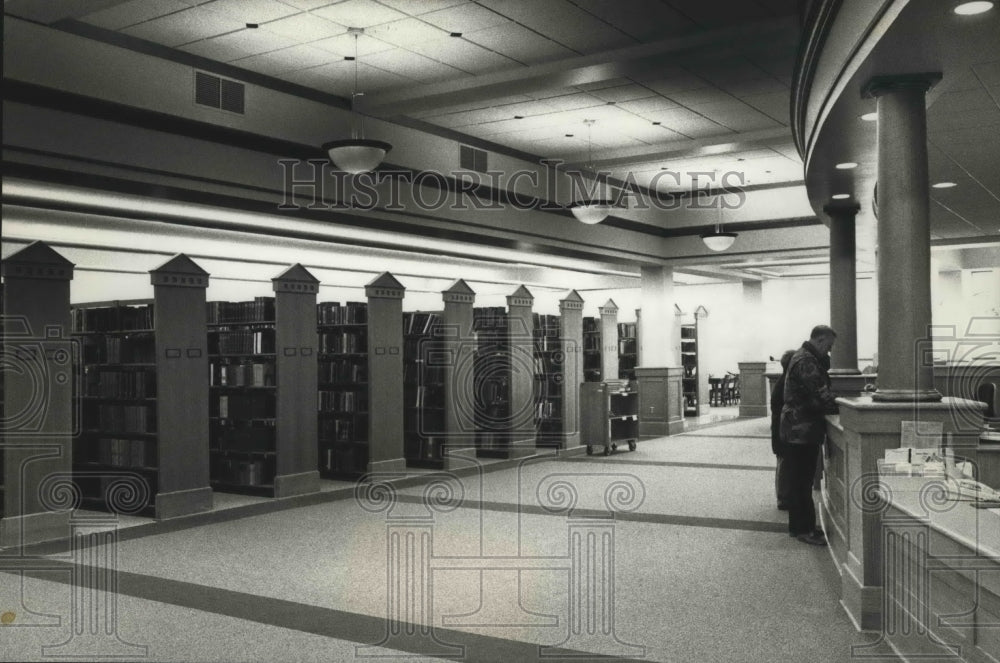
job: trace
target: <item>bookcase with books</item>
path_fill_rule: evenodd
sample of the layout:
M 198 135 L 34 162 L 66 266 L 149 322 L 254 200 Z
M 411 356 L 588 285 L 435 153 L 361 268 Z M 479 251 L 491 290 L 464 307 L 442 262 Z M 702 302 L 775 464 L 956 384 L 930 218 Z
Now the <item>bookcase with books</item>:
M 475 442 L 478 457 L 508 457 L 510 441 L 510 404 L 511 374 L 507 310 L 503 307 L 478 307 L 473 309 L 473 330 L 476 336 L 476 351 L 474 369 Z
M 214 490 L 280 498 L 319 490 L 315 445 L 317 427 L 315 405 L 318 367 L 316 357 L 317 334 L 316 311 L 317 280 L 302 265 L 293 265 L 271 281 L 275 296 L 259 296 L 250 301 L 208 303 L 208 345 L 210 360 L 211 483 Z
M 72 307 L 73 334 L 80 350 L 80 374 L 77 412 L 79 416 L 73 456 L 75 482 L 80 489 L 84 506 L 111 511 L 105 499 L 106 488 L 117 472 L 128 470 L 140 474 L 147 485 L 147 503 L 140 513 L 151 516 L 155 513 L 155 496 L 158 491 L 157 385 L 156 346 L 153 299 L 79 304 Z
M 404 454 L 407 466 L 440 469 L 445 469 L 444 444 L 446 428 L 445 413 L 445 367 L 442 338 L 439 326 L 442 320 L 442 312 L 408 312 L 403 314 L 404 364 Z
M 637 364 L 638 353 L 637 338 L 637 323 L 618 323 L 617 328 L 619 372 L 618 373 L 618 378 L 624 380 L 635 380 L 635 368 Z
M 363 474 L 367 465 L 368 429 L 368 330 L 367 302 L 322 302 L 317 307 L 319 345 L 318 364 L 319 397 L 318 404 L 319 469 L 321 477 L 334 479 L 359 476 Z
M 206 339 L 196 330 L 203 329 L 208 274 L 186 256 L 180 254 L 150 273 L 155 299 L 78 304 L 72 307 L 73 334 L 79 345 L 80 361 L 78 434 L 74 445 L 74 476 L 86 506 L 113 511 L 122 508 L 109 493 L 110 486 L 124 478 L 139 476 L 146 489 L 134 492 L 145 499 L 144 504 L 129 504 L 127 512 L 165 518 L 207 510 L 212 506 L 212 494 L 208 485 L 206 351 Z
M 564 383 L 563 366 L 566 352 L 561 337 L 560 316 L 555 315 L 533 314 L 534 349 L 535 407 L 535 421 L 538 446 L 559 447 L 562 441 L 563 431 L 563 421 L 562 402 L 564 394 Z
M 583 317 L 583 362 L 584 382 L 598 382 L 602 381 L 601 323 L 600 318 L 592 317 Z
M 253 300 L 240 302 L 214 301 L 207 304 L 210 401 L 210 468 L 211 484 L 214 490 L 268 496 L 274 496 L 274 478 L 276 474 L 276 405 L 277 381 L 276 360 L 275 297 L 259 296 Z
M 403 420 L 404 396 L 402 301 L 406 289 L 387 271 L 365 286 L 366 302 L 323 302 L 317 307 L 319 348 L 318 456 L 319 473 L 326 479 L 355 480 L 376 472 L 405 472 L 403 445 Z
M 693 323 L 682 324 L 680 328 L 680 345 L 681 362 L 683 370 L 682 383 L 682 392 L 684 403 L 684 417 L 696 417 L 700 415 L 701 409 L 704 404 L 700 394 L 699 383 L 701 379 L 699 375 L 698 334 L 698 322 L 696 317 Z

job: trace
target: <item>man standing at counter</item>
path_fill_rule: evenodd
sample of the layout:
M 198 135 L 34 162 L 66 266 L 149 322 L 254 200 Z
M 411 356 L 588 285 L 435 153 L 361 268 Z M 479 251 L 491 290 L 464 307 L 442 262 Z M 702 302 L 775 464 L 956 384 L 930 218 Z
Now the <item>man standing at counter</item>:
M 816 527 L 816 512 L 812 496 L 812 487 L 819 455 L 826 433 L 825 415 L 838 412 L 828 374 L 830 363 L 829 353 L 834 344 L 836 333 L 830 326 L 820 325 L 813 328 L 809 339 L 795 352 L 789 363 L 784 386 L 784 403 L 781 413 L 781 435 L 785 443 L 785 461 L 789 475 L 789 534 L 805 543 L 822 546 L 827 544 L 824 534 Z

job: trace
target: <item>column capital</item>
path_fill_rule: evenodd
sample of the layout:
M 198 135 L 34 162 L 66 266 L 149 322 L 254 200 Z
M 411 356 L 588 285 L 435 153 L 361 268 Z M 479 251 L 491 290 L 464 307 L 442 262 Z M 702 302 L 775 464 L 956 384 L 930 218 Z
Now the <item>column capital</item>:
M 823 209 L 824 213 L 833 218 L 841 218 L 847 216 L 854 217 L 860 212 L 860 205 L 857 203 L 831 203 L 824 206 Z
M 889 75 L 880 75 L 870 78 L 862 87 L 861 94 L 862 98 L 875 98 L 888 93 L 904 89 L 919 89 L 925 92 L 942 79 L 942 72 L 923 72 L 916 73 Z
M 272 279 L 272 283 L 273 291 L 277 293 L 317 294 L 320 281 L 308 271 L 305 267 L 298 263 L 296 263 L 277 276 Z

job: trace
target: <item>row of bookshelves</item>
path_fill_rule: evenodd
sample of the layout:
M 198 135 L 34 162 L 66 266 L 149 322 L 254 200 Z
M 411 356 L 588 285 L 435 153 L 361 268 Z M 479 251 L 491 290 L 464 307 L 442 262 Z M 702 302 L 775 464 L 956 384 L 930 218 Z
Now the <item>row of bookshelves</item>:
M 210 355 L 236 355 L 269 354 L 275 353 L 275 329 L 253 329 L 255 330 L 214 331 L 209 334 L 208 341 L 208 351 Z
M 154 372 L 145 369 L 121 370 L 109 370 L 93 365 L 84 365 L 82 369 L 80 384 L 82 396 L 89 398 L 101 398 L 127 400 L 142 400 L 156 397 L 156 377 Z
M 101 336 L 85 335 L 80 338 L 80 349 L 82 362 L 86 364 L 132 364 L 153 363 L 155 359 L 155 339 L 151 331 L 126 335 Z
M 210 386 L 230 386 L 241 387 L 245 386 L 262 387 L 275 386 L 275 367 L 272 362 L 260 361 L 244 361 L 230 363 L 224 360 L 212 360 L 210 364 Z
M 154 326 L 154 306 L 151 302 L 143 305 L 118 306 L 116 305 L 91 307 L 74 309 L 72 316 L 72 323 L 74 332 L 82 333 L 93 332 L 112 332 L 136 330 L 151 330 Z

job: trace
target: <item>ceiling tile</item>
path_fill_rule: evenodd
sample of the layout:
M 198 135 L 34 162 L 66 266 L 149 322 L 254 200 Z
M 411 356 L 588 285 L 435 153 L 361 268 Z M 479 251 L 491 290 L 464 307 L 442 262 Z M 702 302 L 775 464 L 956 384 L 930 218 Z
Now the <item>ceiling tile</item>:
M 554 111 L 563 111 L 594 107 L 595 106 L 605 105 L 605 101 L 597 98 L 588 93 L 580 93 L 566 94 L 558 96 L 544 98 L 545 103 Z
M 394 46 L 365 34 L 356 39 L 353 35 L 346 33 L 312 42 L 311 46 L 345 57 L 355 55 L 355 47 L 359 58 L 363 59 L 368 55 L 394 48 Z
M 346 33 L 346 27 L 311 14 L 302 13 L 277 20 L 263 25 L 261 29 L 295 39 L 299 43 L 318 40 Z
M 408 49 L 430 58 L 440 61 L 468 72 L 477 73 L 520 66 L 517 62 L 463 39 L 447 37 L 442 39 L 410 45 Z
M 640 115 L 644 115 L 653 111 L 679 107 L 677 103 L 663 96 L 652 96 L 647 98 L 633 100 L 617 103 L 618 107 Z
M 201 6 L 211 10 L 229 15 L 243 22 L 263 23 L 285 17 L 299 12 L 299 10 L 276 0 L 213 0 Z
M 629 84 L 595 90 L 591 92 L 593 96 L 603 100 L 617 103 L 653 97 L 657 96 L 656 93 L 645 87 L 630 82 Z
M 132 36 L 168 46 L 176 46 L 246 28 L 244 23 L 226 14 L 211 11 L 202 7 L 195 7 L 126 28 L 123 32 Z
M 414 0 L 379 0 L 381 4 L 386 5 L 406 14 L 413 16 L 421 15 L 466 2 L 469 0 L 419 0 L 415 2 Z
M 545 36 L 579 53 L 590 53 L 634 44 L 636 40 L 612 26 L 565 0 L 548 0 L 541 2 L 534 0 L 479 0 L 481 4 L 510 18 L 515 21 L 531 26 Z
M 281 0 L 285 3 L 296 7 L 303 10 L 312 10 L 339 2 L 342 0 Z
M 304 69 L 288 70 L 281 75 L 282 79 L 328 92 L 339 92 L 344 84 L 349 85 L 353 82 L 353 67 L 342 61 L 338 61 Z
M 394 21 L 376 26 L 366 31 L 366 35 L 397 46 L 408 48 L 414 44 L 437 40 L 448 37 L 447 33 L 441 29 L 415 18 L 407 18 L 402 20 Z
M 709 2 L 702 0 L 668 0 L 669 4 L 679 12 L 704 28 L 711 28 L 737 24 L 752 20 L 758 20 L 771 17 L 771 12 L 766 10 L 756 3 L 746 0 L 713 0 Z
M 630 0 L 626 2 L 607 2 L 603 0 L 573 0 L 579 7 L 635 38 L 644 41 L 663 39 L 673 36 L 689 34 L 699 29 L 696 24 L 660 0 Z
M 762 78 L 749 79 L 719 84 L 719 87 L 732 95 L 740 98 L 771 93 L 783 93 L 787 99 L 790 95 L 790 88 L 776 78 L 766 75 Z
M 393 72 L 406 77 L 421 81 L 441 80 L 462 78 L 467 75 L 458 69 L 414 53 L 401 48 L 397 48 L 370 55 L 364 58 L 363 62 L 375 67 Z
M 331 63 L 331 54 L 327 52 L 308 45 L 300 45 L 272 52 L 248 57 L 232 62 L 233 65 L 270 75 L 276 75 L 295 70 L 308 68 Z
M 737 101 L 696 106 L 696 110 L 703 115 L 716 122 L 736 131 L 744 132 L 779 127 L 780 123 L 745 104 Z
M 480 5 L 472 3 L 470 4 L 463 4 L 421 15 L 421 19 L 430 23 L 447 32 L 456 32 L 469 33 L 511 23 L 508 18 Z
M 646 115 L 652 120 L 660 121 L 664 127 L 690 138 L 694 138 L 732 133 L 732 131 L 688 109 L 682 108 L 676 108 L 653 112 Z
M 983 85 L 989 86 L 1000 85 L 1000 60 L 996 60 L 991 62 L 980 63 L 972 66 L 972 70 Z
M 742 101 L 775 120 L 785 125 L 790 124 L 790 91 L 742 97 Z
M 388 22 L 407 18 L 406 14 L 371 0 L 348 0 L 337 4 L 327 6 L 314 10 L 314 14 L 345 26 L 366 28 Z
M 111 30 L 119 30 L 128 26 L 189 8 L 189 5 L 179 0 L 134 0 L 82 16 L 80 20 L 86 23 Z
M 204 57 L 223 62 L 227 62 L 253 55 L 281 49 L 294 45 L 293 41 L 289 38 L 257 29 L 245 29 L 240 31 L 196 42 L 182 46 L 181 50 Z
M 668 95 L 670 99 L 684 106 L 691 107 L 696 107 L 708 104 L 727 103 L 736 103 L 735 98 L 731 95 L 724 91 L 714 87 L 708 87 L 699 89 L 679 92 Z
M 962 113 L 966 111 L 982 110 L 996 107 L 996 103 L 982 86 L 975 89 L 957 92 L 947 92 L 938 96 L 928 110 L 928 114 L 945 114 Z
M 663 96 L 671 97 L 677 93 L 706 88 L 710 85 L 705 81 L 689 73 L 680 73 L 680 74 L 663 77 L 649 79 L 645 78 L 641 79 L 642 84 Z
M 537 64 L 572 57 L 576 54 L 571 50 L 518 24 L 508 23 L 508 24 L 464 34 L 462 38 L 526 64 Z

